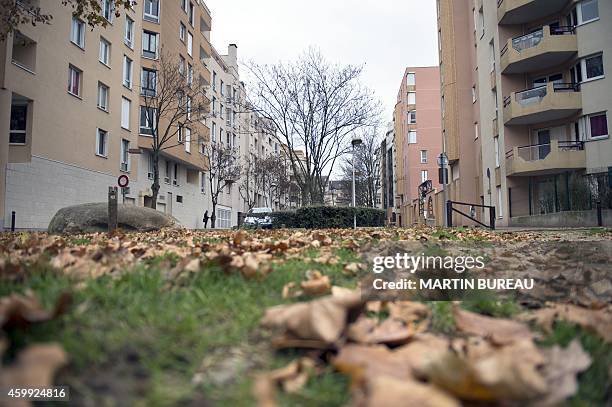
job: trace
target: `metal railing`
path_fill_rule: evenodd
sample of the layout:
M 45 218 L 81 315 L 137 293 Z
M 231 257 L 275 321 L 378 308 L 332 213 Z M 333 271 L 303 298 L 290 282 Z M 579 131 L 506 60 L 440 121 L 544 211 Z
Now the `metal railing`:
M 496 211 L 494 206 L 475 204 L 466 203 L 453 201 L 450 200 L 446 202 L 447 220 L 447 227 L 453 227 L 453 211 L 469 219 L 482 226 L 490 229 L 495 231 L 495 215 Z M 476 218 L 476 208 L 481 208 L 489 210 L 489 225 L 482 222 Z M 470 213 L 469 215 L 460 210 L 456 208 L 458 206 L 466 206 L 470 207 Z
M 545 159 L 550 154 L 552 147 L 552 143 L 543 143 L 541 144 L 537 144 L 521 146 L 517 146 L 518 157 L 526 161 L 536 161 Z M 557 141 L 558 149 L 560 151 L 580 151 L 584 150 L 584 141 Z M 510 159 L 514 158 L 514 148 L 506 152 L 506 159 Z
M 543 98 L 547 96 L 548 92 L 549 84 L 543 84 L 532 88 L 514 93 L 516 102 L 522 106 L 526 106 L 541 102 Z M 555 93 L 560 92 L 580 92 L 580 83 L 552 83 L 552 89 Z M 504 108 L 511 104 L 512 99 L 511 95 L 504 98 L 503 104 Z
M 528 34 L 513 38 L 511 42 L 513 47 L 517 52 L 521 52 L 527 49 L 533 48 L 541 43 L 545 36 L 545 27 L 549 27 L 550 35 L 558 36 L 559 35 L 571 35 L 575 33 L 575 26 L 563 26 L 555 27 L 545 26 Z M 508 44 L 507 42 L 501 51 L 501 56 L 505 55 L 508 50 Z

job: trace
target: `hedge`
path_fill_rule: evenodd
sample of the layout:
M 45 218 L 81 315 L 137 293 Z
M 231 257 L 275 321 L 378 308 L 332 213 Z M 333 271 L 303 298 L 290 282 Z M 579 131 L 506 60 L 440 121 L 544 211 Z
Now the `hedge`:
M 285 211 L 275 212 L 271 214 L 274 228 L 306 228 L 310 229 L 329 228 L 353 228 L 353 216 L 356 211 L 357 223 L 357 227 L 380 227 L 384 226 L 385 220 L 385 214 L 384 210 L 372 208 L 360 207 L 356 208 L 348 207 L 317 206 L 299 208 L 294 211 Z

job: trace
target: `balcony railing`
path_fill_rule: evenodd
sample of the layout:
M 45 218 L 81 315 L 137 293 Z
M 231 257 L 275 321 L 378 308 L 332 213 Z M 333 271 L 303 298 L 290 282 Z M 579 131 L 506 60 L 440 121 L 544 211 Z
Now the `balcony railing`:
M 545 84 L 543 85 L 515 93 L 515 101 L 523 107 L 538 103 L 540 103 L 548 93 L 549 87 Z M 552 88 L 555 93 L 560 92 L 580 92 L 580 84 L 576 83 L 553 83 Z M 512 101 L 511 96 L 504 98 L 504 108 L 510 105 Z
M 518 37 L 512 39 L 512 46 L 518 53 L 537 46 L 541 43 L 545 36 L 544 26 L 538 30 L 525 35 Z M 571 35 L 575 33 L 575 26 L 562 26 L 560 27 L 549 27 L 550 31 L 550 35 L 556 36 L 557 35 Z M 505 55 L 508 50 L 508 43 L 502 49 L 501 56 Z
M 518 157 L 527 162 L 532 161 L 542 160 L 546 159 L 551 152 L 552 143 L 545 143 L 543 144 L 537 144 L 521 146 L 517 147 Z M 559 151 L 580 151 L 584 150 L 584 141 L 557 141 Z M 506 159 L 510 159 L 514 158 L 515 148 L 506 152 Z

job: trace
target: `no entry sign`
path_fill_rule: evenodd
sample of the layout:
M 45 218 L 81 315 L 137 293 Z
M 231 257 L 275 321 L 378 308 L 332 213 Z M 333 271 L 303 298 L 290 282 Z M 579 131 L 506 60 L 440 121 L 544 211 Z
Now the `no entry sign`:
M 129 184 L 129 177 L 126 175 L 124 174 L 118 177 L 118 186 L 122 188 L 126 188 Z

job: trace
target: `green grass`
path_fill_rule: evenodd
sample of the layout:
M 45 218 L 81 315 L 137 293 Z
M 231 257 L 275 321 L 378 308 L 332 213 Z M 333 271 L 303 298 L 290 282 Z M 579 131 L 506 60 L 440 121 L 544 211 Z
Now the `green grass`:
M 33 326 L 26 332 L 10 332 L 12 347 L 4 356 L 8 364 L 18 351 L 29 344 L 52 341 L 61 343 L 70 357 L 70 366 L 61 372 L 57 382 L 71 386 L 74 400 L 100 404 L 110 403 L 160 405 L 207 400 L 220 405 L 252 405 L 251 386 L 253 373 L 288 363 L 292 358 L 271 351 L 264 331 L 259 328 L 259 322 L 266 308 L 286 301 L 281 298 L 282 287 L 290 281 L 301 282 L 307 270 L 316 269 L 329 276 L 333 284 L 353 287 L 358 279 L 342 273 L 342 264 L 331 266 L 292 260 L 274 266 L 274 271 L 262 280 L 247 280 L 238 273 L 228 274 L 213 265 L 206 266 L 183 286 L 169 289 L 160 269 L 176 263 L 177 257 L 169 255 L 158 257 L 125 273 L 119 278 L 106 277 L 86 281 L 84 288 L 74 291 L 76 281 L 46 266 L 30 272 L 25 282 L 0 284 L 0 295 L 31 288 L 48 308 L 63 291 L 74 292 L 74 306 L 68 314 L 55 321 Z M 327 369 L 322 376 L 313 379 L 306 388 L 294 395 L 284 395 L 282 400 L 285 405 L 343 405 L 348 394 L 346 378 Z M 249 368 L 238 373 L 229 384 L 217 385 L 205 382 L 194 386 L 190 381 L 204 360 L 214 355 L 223 355 L 233 349 L 241 349 Z M 336 254 L 345 262 L 356 261 L 358 257 L 350 250 L 341 250 Z M 308 255 L 315 258 L 319 252 L 312 251 Z

